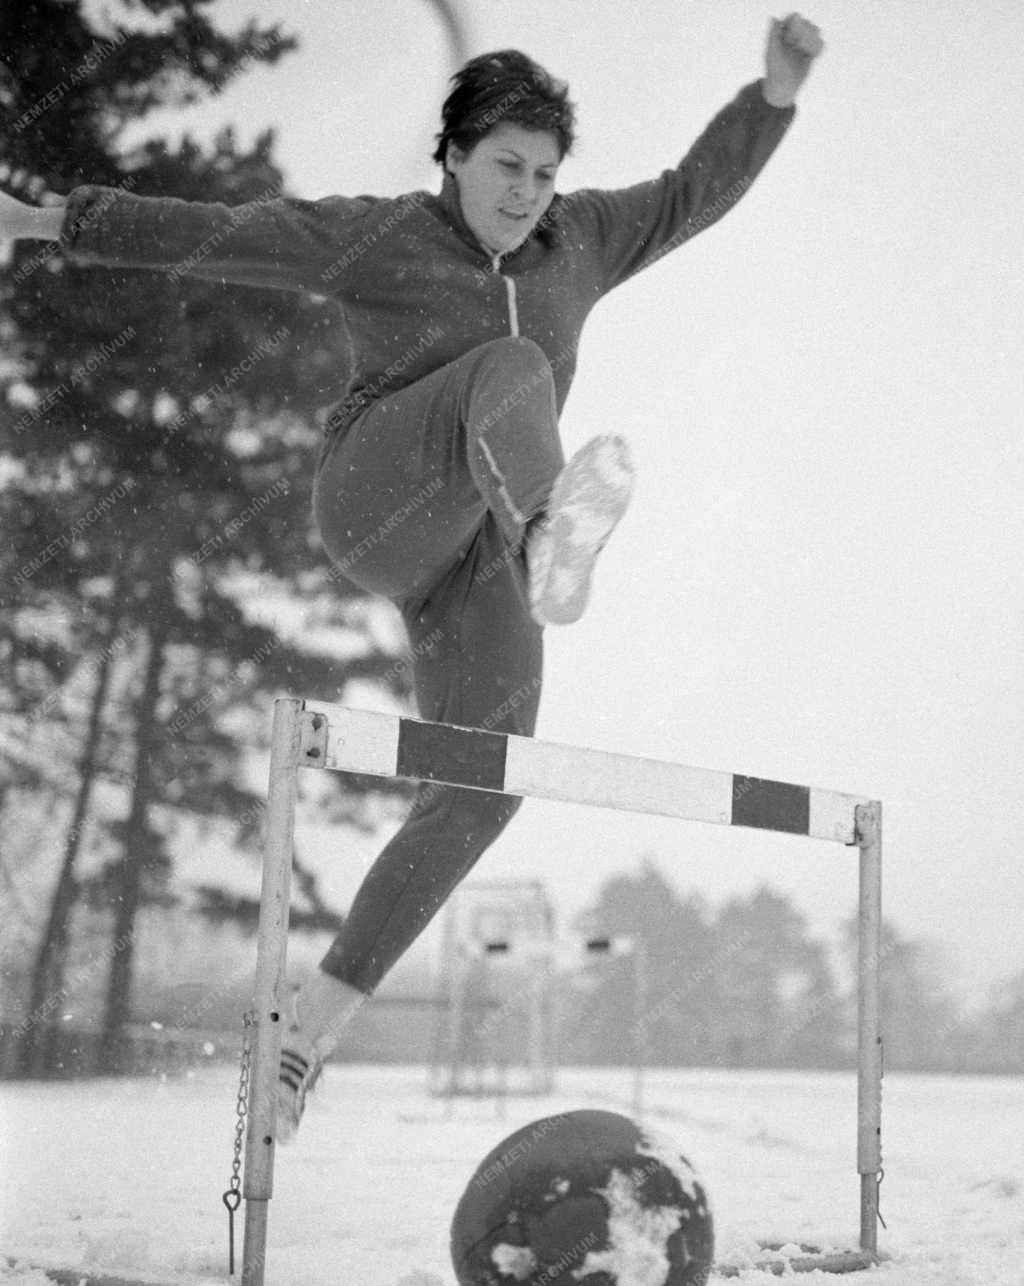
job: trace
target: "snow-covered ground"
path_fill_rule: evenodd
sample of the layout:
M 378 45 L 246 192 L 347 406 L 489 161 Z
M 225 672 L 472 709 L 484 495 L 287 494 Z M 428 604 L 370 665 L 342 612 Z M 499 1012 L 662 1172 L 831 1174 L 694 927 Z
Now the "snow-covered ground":
M 220 1199 L 230 1180 L 237 1075 L 227 1067 L 211 1067 L 179 1079 L 6 1084 L 0 1088 L 4 1156 L 1 1276 L 6 1286 L 46 1286 L 47 1279 L 26 1265 L 42 1264 L 108 1276 L 193 1285 L 227 1279 L 227 1215 Z M 294 1145 L 278 1150 L 269 1225 L 267 1281 L 274 1286 L 453 1286 L 447 1239 L 451 1213 L 479 1161 L 503 1137 L 537 1117 L 588 1105 L 630 1114 L 630 1073 L 563 1069 L 556 1096 L 508 1099 L 503 1113 L 492 1100 L 446 1102 L 428 1097 L 424 1070 L 366 1065 L 330 1066 Z M 859 1183 L 854 1171 L 855 1093 L 851 1075 L 688 1070 L 649 1074 L 644 1108 L 649 1124 L 674 1137 L 700 1173 L 712 1198 L 718 1260 L 742 1263 L 758 1240 L 807 1241 L 831 1248 L 856 1245 Z M 886 1174 L 881 1191 L 883 1264 L 867 1273 L 839 1279 L 813 1271 L 800 1282 L 871 1280 L 881 1286 L 1024 1286 L 1024 1081 L 1005 1078 L 944 1078 L 890 1074 L 885 1081 L 883 1140 Z M 756 1286 L 780 1279 L 751 1268 L 739 1279 Z M 243 1209 L 236 1218 L 239 1259 Z

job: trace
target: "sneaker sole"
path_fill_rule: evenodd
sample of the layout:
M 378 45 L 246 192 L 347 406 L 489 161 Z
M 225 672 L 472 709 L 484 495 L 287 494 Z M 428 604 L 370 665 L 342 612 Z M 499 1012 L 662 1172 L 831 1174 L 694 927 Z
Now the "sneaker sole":
M 628 506 L 633 484 L 633 468 L 627 442 L 617 435 L 600 435 L 581 447 L 558 476 L 549 503 L 549 515 L 541 537 L 548 542 L 547 563 L 531 590 L 531 613 L 538 624 L 571 624 L 578 620 L 586 607 L 596 558 Z

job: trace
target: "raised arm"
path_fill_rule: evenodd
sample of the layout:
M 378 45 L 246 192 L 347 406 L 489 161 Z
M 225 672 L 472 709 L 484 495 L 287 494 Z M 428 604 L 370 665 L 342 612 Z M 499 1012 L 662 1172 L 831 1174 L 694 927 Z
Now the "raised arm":
M 679 165 L 651 180 L 616 190 L 584 189 L 564 197 L 566 217 L 582 226 L 583 240 L 597 256 L 606 293 L 720 219 L 743 196 L 778 145 L 795 116 L 794 98 L 822 44 L 817 27 L 794 14 L 785 20 L 771 22 L 765 53 L 766 76 L 744 87 L 734 99 L 714 117 Z
M 330 265 L 358 241 L 371 214 L 381 203 L 377 198 L 332 196 L 315 201 L 287 198 L 254 201 L 238 206 L 139 196 L 111 187 L 87 185 L 73 189 L 63 206 L 40 210 L 4 195 L 0 203 L 0 235 L 6 239 L 37 238 L 59 241 L 72 263 L 160 270 L 174 276 L 190 276 L 259 287 L 330 293 Z

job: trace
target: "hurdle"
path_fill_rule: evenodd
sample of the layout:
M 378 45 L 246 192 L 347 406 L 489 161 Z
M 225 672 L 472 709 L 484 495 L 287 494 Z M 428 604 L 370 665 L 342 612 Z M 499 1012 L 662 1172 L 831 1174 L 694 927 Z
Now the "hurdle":
M 273 1188 L 277 1081 L 280 1051 L 298 768 L 302 767 L 419 781 L 809 837 L 859 848 L 857 1113 L 856 1168 L 860 1179 L 859 1250 L 793 1261 L 792 1268 L 845 1272 L 877 1263 L 878 1196 L 881 1179 L 881 1098 L 882 1064 L 878 980 L 881 909 L 881 802 L 823 789 L 477 729 L 472 729 L 295 698 L 280 698 L 274 706 L 254 990 L 252 1064 L 248 1090 L 243 1197 L 246 1203 L 242 1279 L 246 1286 L 263 1286 L 269 1206 Z

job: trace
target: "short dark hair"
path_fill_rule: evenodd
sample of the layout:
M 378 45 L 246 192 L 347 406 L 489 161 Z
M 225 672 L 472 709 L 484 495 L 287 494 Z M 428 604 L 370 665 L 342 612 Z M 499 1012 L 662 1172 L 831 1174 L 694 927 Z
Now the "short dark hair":
M 504 121 L 532 130 L 551 132 L 556 137 L 560 162 L 571 150 L 574 142 L 575 106 L 568 98 L 568 83 L 554 78 L 530 57 L 518 50 L 508 49 L 478 56 L 470 60 L 450 78 L 455 85 L 442 107 L 442 129 L 436 136 L 438 143 L 432 158 L 444 166 L 448 145 L 451 141 L 467 154 L 498 124 Z

